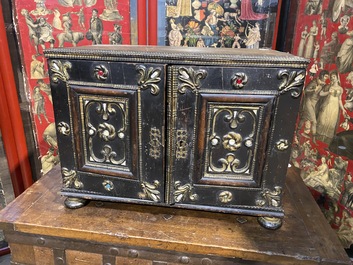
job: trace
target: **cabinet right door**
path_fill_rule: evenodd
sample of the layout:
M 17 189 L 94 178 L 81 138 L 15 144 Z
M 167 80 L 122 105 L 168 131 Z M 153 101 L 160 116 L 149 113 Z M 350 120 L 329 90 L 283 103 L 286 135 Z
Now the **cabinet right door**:
M 274 69 L 234 68 L 228 67 L 174 66 L 169 69 L 170 86 L 168 92 L 168 122 L 169 126 L 168 137 L 168 161 L 167 178 L 169 193 L 168 199 L 170 204 L 191 208 L 202 208 L 213 207 L 221 211 L 246 213 L 248 211 L 261 210 L 264 200 L 264 190 L 269 186 L 268 191 L 274 195 L 279 195 L 279 187 L 272 187 L 277 177 L 270 178 L 264 174 L 271 168 L 268 157 L 273 156 L 273 142 L 276 137 L 273 121 L 276 117 L 279 100 L 279 94 L 278 89 L 272 89 L 278 85 L 277 73 Z

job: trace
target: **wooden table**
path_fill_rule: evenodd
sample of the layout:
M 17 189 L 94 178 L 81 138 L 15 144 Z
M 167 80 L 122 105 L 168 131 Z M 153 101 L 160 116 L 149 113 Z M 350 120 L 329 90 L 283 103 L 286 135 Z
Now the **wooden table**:
M 65 264 L 85 265 L 89 264 L 120 265 L 130 264 L 151 265 L 199 264 L 203 265 L 228 264 L 351 264 L 335 233 L 329 225 L 299 176 L 294 170 L 289 170 L 283 203 L 286 214 L 282 228 L 276 231 L 266 230 L 258 224 L 256 218 L 216 213 L 118 203 L 109 203 L 91 202 L 88 206 L 75 210 L 66 209 L 63 204 L 64 198 L 58 194 L 61 184 L 61 179 L 58 166 L 52 171 L 43 177 L 2 211 L 0 215 L 0 226 L 4 231 L 12 252 L 12 264 Z

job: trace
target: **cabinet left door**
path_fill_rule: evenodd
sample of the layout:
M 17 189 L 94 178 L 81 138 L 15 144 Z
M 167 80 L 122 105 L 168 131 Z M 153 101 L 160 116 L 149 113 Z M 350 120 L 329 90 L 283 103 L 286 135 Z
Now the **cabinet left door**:
M 164 203 L 164 159 L 165 97 L 165 65 L 96 61 L 74 60 L 55 60 L 51 59 L 49 65 L 57 134 L 63 177 L 62 194 L 73 197 L 114 201 L 137 201 L 145 203 Z

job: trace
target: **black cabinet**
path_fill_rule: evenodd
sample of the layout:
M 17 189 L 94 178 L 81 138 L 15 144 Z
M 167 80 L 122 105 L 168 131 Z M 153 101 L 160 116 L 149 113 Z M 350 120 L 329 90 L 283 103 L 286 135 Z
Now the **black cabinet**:
M 281 206 L 282 191 L 290 154 L 290 150 L 305 74 L 306 60 L 287 54 L 268 50 L 185 48 L 132 46 L 88 46 L 90 47 L 60 48 L 46 51 L 50 77 L 63 179 L 62 194 L 67 196 L 66 206 L 70 208 L 82 207 L 88 200 L 103 200 L 129 202 L 242 214 L 259 216 L 260 224 L 273 229 L 280 227 L 284 212 Z

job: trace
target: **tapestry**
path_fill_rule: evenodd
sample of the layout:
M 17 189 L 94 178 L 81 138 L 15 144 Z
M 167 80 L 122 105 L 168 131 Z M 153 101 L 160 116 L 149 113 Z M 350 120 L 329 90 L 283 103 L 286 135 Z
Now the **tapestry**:
M 270 48 L 276 45 L 277 17 L 279 4 L 279 0 L 178 0 L 167 0 L 165 3 L 165 32 L 161 32 L 165 37 L 165 45 L 174 46 L 203 47 L 251 48 L 257 49 L 265 47 Z
M 292 53 L 310 59 L 310 64 L 307 71 L 306 86 L 303 93 L 302 106 L 298 120 L 297 129 L 292 152 L 292 163 L 300 169 L 302 179 L 310 189 L 320 205 L 328 221 L 337 232 L 339 238 L 345 248 L 349 248 L 353 242 L 353 151 L 353 18 L 353 0 L 299 0 L 298 4 Z
M 42 51 L 46 49 L 56 47 L 69 47 L 86 45 L 107 44 L 117 45 L 131 43 L 131 34 L 130 1 L 104 0 L 105 1 L 93 0 L 16 0 L 14 3 L 16 28 L 19 40 L 19 46 L 22 57 L 23 73 L 26 92 L 31 106 L 35 137 L 39 151 L 43 174 L 47 172 L 59 162 L 53 108 L 46 61 Z

